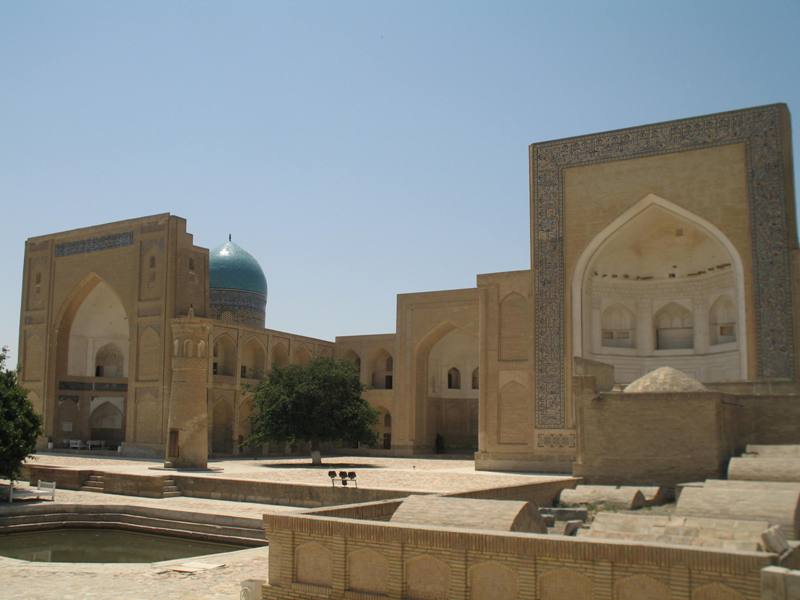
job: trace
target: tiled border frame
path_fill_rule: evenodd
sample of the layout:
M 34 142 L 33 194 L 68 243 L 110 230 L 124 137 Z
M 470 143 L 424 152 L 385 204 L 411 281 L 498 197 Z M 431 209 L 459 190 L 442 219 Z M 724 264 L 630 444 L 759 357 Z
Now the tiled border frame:
M 769 379 L 790 379 L 794 377 L 795 350 L 794 346 L 791 280 L 791 251 L 796 245 L 793 221 L 787 218 L 787 209 L 784 134 L 786 107 L 778 104 L 535 144 L 531 147 L 532 259 L 534 295 L 534 339 L 536 428 L 545 429 L 564 428 L 565 422 L 566 367 L 565 344 L 565 267 L 563 237 L 563 169 L 571 167 L 741 143 L 746 145 L 753 262 L 753 279 L 756 340 L 757 377 Z

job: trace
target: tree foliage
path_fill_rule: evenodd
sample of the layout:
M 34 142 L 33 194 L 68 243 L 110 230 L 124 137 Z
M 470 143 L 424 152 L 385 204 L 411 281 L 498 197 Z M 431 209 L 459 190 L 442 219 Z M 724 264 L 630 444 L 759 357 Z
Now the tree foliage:
M 37 437 L 41 432 L 41 419 L 28 399 L 26 391 L 18 385 L 16 372 L 5 368 L 5 362 L 7 358 L 7 348 L 3 347 L 0 351 L 0 475 L 13 481 L 19 477 L 22 463 L 35 449 Z
M 303 441 L 310 443 L 312 451 L 319 450 L 320 443 L 340 440 L 350 442 L 375 443 L 376 435 L 372 428 L 379 415 L 361 396 L 362 388 L 358 373 L 351 362 L 325 358 L 317 358 L 304 365 L 291 365 L 284 367 L 275 367 L 267 378 L 259 384 L 254 393 L 254 411 L 252 419 L 252 436 L 249 442 L 261 444 L 270 441 L 288 442 Z

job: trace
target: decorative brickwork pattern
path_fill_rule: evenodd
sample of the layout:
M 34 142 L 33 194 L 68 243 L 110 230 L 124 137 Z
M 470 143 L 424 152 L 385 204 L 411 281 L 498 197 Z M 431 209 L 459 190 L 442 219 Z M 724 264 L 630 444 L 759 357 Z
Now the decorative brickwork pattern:
M 563 172 L 565 168 L 741 143 L 746 144 L 753 261 L 753 281 L 756 334 L 757 374 L 760 378 L 794 378 L 794 352 L 790 261 L 794 232 L 789 231 L 784 165 L 783 107 L 777 105 L 767 106 L 536 144 L 531 152 L 533 252 L 535 390 L 536 427 L 546 429 L 563 428 L 565 423 L 565 364 L 571 357 L 565 356 L 565 307 L 564 206 Z
M 129 231 L 122 233 L 95 237 L 69 242 L 57 244 L 55 248 L 55 256 L 62 257 L 111 249 L 133 245 L 133 232 Z

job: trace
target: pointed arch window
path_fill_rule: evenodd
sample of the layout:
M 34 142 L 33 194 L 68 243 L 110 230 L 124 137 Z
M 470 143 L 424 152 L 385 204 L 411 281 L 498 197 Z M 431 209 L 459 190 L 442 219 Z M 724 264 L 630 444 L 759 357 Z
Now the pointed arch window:
M 624 306 L 616 304 L 605 309 L 602 314 L 601 323 L 601 343 L 603 347 L 631 348 L 635 348 L 635 318 L 632 312 Z
M 447 378 L 448 380 L 448 389 L 461 389 L 461 383 L 460 372 L 455 366 L 449 369 Z
M 737 338 L 736 333 L 736 310 L 733 302 L 729 296 L 723 295 L 718 298 L 711 307 L 709 315 L 709 325 L 710 343 L 713 345 L 735 342 Z
M 660 350 L 683 349 L 694 349 L 694 333 L 692 313 L 686 308 L 674 302 L 671 302 L 659 310 L 654 317 L 656 332 L 656 349 Z

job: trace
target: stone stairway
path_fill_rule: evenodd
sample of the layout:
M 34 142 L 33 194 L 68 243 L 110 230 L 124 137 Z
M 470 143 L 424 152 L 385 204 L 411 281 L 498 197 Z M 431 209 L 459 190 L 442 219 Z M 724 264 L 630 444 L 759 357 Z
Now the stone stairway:
M 166 478 L 164 482 L 162 490 L 162 497 L 165 498 L 173 497 L 177 497 L 182 495 L 179 489 L 175 484 L 174 479 L 170 478 Z
M 81 491 L 86 491 L 100 493 L 104 493 L 105 489 L 103 474 L 91 474 L 81 487 Z

